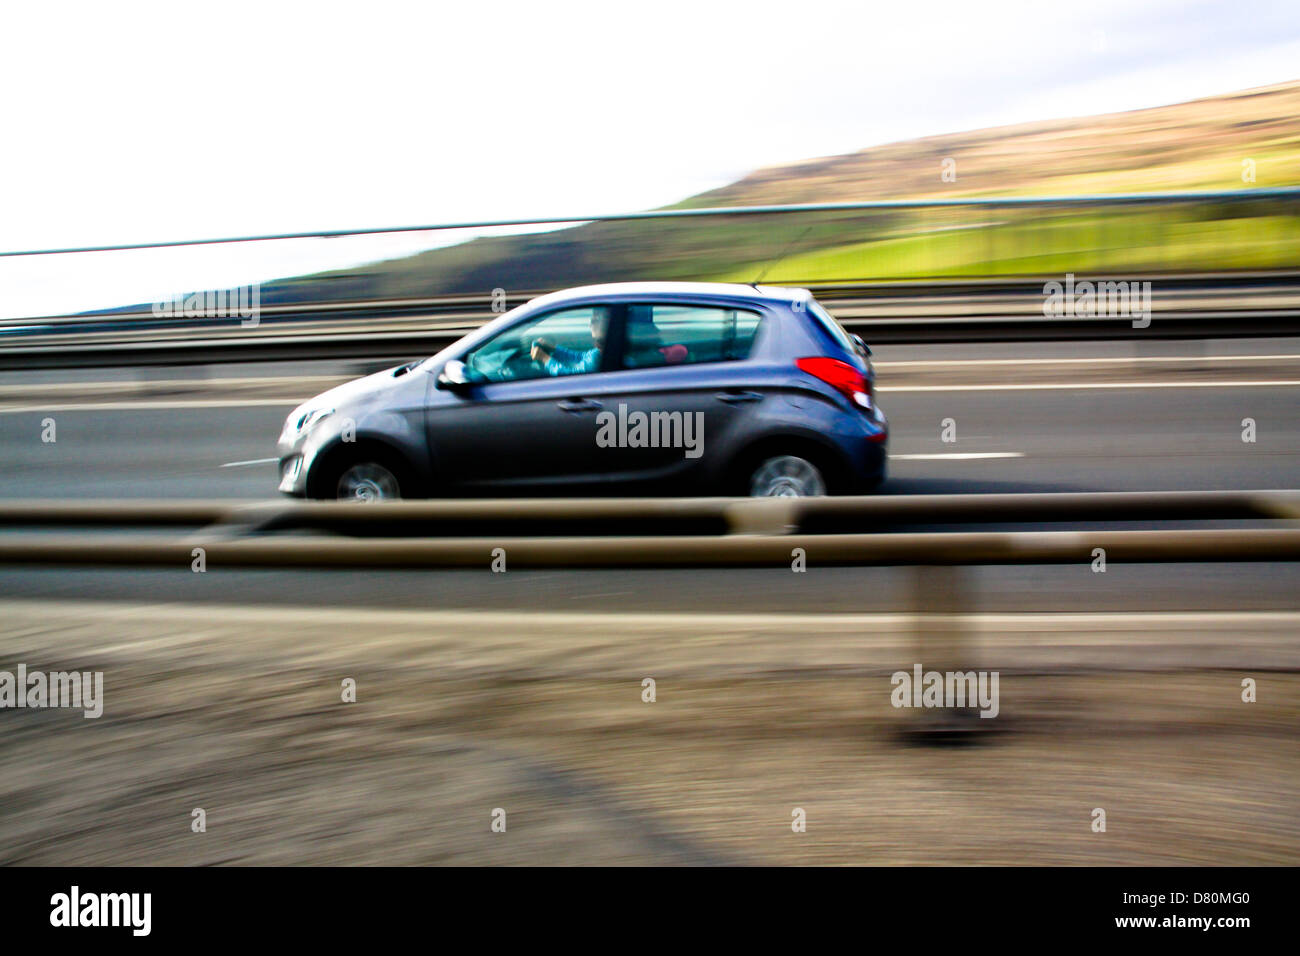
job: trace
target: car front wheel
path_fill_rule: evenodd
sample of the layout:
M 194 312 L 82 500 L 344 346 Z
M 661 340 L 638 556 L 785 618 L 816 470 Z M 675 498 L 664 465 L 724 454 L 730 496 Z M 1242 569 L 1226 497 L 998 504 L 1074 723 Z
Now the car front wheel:
M 347 467 L 339 477 L 336 488 L 337 500 L 363 502 L 397 499 L 401 498 L 401 489 L 398 479 L 394 473 L 383 465 L 376 462 L 361 462 Z

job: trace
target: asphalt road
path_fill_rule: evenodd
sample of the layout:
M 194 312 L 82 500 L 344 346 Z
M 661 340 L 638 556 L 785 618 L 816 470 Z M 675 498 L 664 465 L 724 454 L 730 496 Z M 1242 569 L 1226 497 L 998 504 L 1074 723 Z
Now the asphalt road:
M 883 493 L 937 493 L 1274 488 L 1296 487 L 1300 470 L 1300 388 L 1248 386 L 891 392 L 883 383 L 879 398 L 891 421 L 891 477 Z M 91 408 L 81 405 L 0 413 L 0 495 L 7 497 L 207 497 L 268 498 L 276 496 L 275 440 L 293 401 L 282 404 Z M 1243 443 L 1241 421 L 1247 417 L 1256 421 L 1256 442 Z M 943 420 L 955 422 L 955 443 L 940 440 Z M 56 442 L 42 442 L 43 421 L 54 419 Z

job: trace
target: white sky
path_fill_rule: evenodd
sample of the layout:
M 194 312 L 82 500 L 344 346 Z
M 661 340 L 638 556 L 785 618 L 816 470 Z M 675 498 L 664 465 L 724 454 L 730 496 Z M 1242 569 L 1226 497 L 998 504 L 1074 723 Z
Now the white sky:
M 621 3 L 167 2 L 7 3 L 0 11 L 0 250 L 633 210 L 662 205 L 733 180 L 754 168 L 928 134 L 1162 104 L 1296 78 L 1300 73 L 1300 5 L 1294 0 L 1235 2 L 1179 0 L 849 2 L 685 2 Z M 0 259 L 0 316 L 52 314 L 135 302 L 382 258 L 444 242 L 450 235 L 267 243 L 168 251 Z

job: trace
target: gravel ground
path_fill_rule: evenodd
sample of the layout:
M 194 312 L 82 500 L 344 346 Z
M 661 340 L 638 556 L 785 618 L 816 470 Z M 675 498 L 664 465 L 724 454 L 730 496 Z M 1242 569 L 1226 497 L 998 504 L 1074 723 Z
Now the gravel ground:
M 408 612 L 145 606 L 0 602 L 0 670 L 103 670 L 105 711 L 97 721 L 72 710 L 0 710 L 0 863 L 30 865 L 163 864 L 1294 864 L 1300 861 L 1299 638 L 1287 617 L 1260 618 L 1256 626 L 1155 616 L 910 619 L 905 616 L 698 615 L 694 617 Z M 1000 715 L 989 721 L 891 707 L 889 673 L 917 661 L 1001 669 Z M 1258 703 L 1240 701 L 1242 676 L 1258 679 Z M 1223 646 L 1236 638 L 1238 666 L 1222 666 Z M 357 681 L 357 702 L 341 702 L 343 679 Z M 193 809 L 206 810 L 207 832 L 191 832 Z M 1092 832 L 1093 808 L 1106 810 L 1107 832 Z M 790 828 L 795 807 L 806 811 L 806 833 Z M 642 701 L 644 676 L 656 680 L 654 703 Z M 505 810 L 506 832 L 490 829 L 496 809 Z

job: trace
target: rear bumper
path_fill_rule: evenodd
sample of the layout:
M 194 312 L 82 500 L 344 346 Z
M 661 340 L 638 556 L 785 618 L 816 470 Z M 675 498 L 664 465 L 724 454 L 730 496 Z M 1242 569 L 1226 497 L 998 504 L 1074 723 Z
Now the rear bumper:
M 874 406 L 861 422 L 864 431 L 855 444 L 853 458 L 855 475 L 854 488 L 850 493 L 863 493 L 873 490 L 885 480 L 887 474 L 889 430 L 888 419 L 878 405 Z
M 887 445 L 888 441 L 887 437 L 881 440 L 867 442 L 862 454 L 857 476 L 855 491 L 859 493 L 869 492 L 883 483 L 887 476 L 888 462 Z

